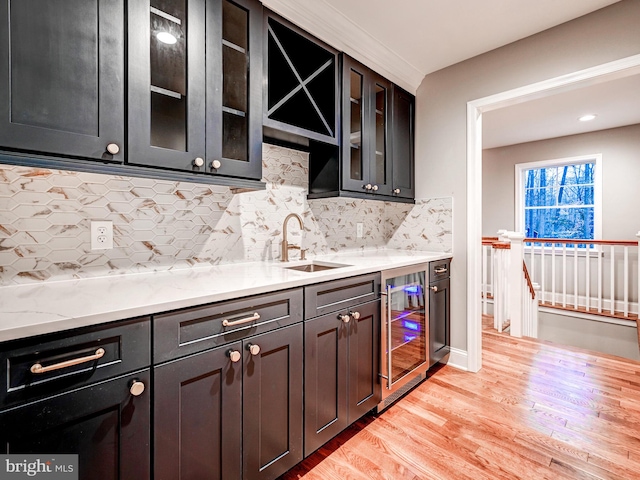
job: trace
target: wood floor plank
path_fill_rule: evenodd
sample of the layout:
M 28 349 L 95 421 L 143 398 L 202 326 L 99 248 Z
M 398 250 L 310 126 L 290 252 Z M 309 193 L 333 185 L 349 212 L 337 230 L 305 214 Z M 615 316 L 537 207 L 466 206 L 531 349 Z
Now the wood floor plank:
M 542 479 L 559 480 L 582 479 L 640 479 L 640 362 L 572 347 L 559 347 L 548 342 L 499 334 L 486 326 L 483 330 L 483 369 L 477 373 L 469 373 L 446 366 L 430 373 L 430 377 L 380 415 L 366 415 L 282 477 L 283 479 L 334 480 L 398 479 L 403 480 L 448 479 Z

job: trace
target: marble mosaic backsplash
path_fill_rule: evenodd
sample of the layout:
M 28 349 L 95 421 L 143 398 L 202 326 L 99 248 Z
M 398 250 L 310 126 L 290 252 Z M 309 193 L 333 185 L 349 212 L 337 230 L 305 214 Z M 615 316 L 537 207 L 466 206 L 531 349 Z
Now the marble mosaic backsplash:
M 452 244 L 452 198 L 418 200 L 415 205 L 344 198 L 307 200 L 308 158 L 306 153 L 270 145 L 263 145 L 263 179 L 267 185 L 265 190 L 234 194 L 228 187 L 138 178 L 0 165 L 0 285 L 6 285 L 172 269 L 236 262 L 279 259 L 283 219 L 290 213 L 297 213 L 304 219 L 304 232 L 294 220 L 288 224 L 289 240 L 307 249 L 309 256 L 352 249 L 377 248 L 381 247 L 450 252 Z M 110 250 L 90 250 L 90 224 L 91 220 L 112 220 L 114 228 L 114 248 Z M 356 238 L 356 223 L 364 223 L 363 238 Z M 300 253 L 291 251 L 291 259 L 297 258 Z

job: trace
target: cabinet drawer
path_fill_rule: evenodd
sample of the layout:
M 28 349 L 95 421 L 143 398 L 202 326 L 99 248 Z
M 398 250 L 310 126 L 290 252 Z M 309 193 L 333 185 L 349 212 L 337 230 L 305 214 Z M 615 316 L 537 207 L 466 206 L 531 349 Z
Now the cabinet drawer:
M 150 366 L 150 319 L 146 317 L 102 326 L 91 327 L 9 342 L 2 345 L 0 356 L 0 408 L 53 394 Z
M 316 316 L 338 311 L 353 305 L 367 302 L 379 298 L 380 284 L 380 273 L 375 273 L 344 279 L 327 282 L 309 286 L 305 288 L 305 318 L 311 318 Z
M 442 279 L 449 278 L 450 274 L 450 265 L 451 259 L 445 259 L 437 261 L 433 261 L 429 263 L 429 283 L 441 280 Z
M 228 343 L 257 333 L 261 333 L 302 321 L 303 304 L 302 288 L 295 289 L 207 305 L 154 316 L 154 361 L 158 363 Z

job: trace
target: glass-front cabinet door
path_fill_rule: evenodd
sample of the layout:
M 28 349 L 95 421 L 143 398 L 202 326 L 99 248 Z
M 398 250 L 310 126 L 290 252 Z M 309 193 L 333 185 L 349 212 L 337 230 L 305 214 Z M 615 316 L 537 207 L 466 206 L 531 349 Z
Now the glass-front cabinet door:
M 411 372 L 427 364 L 428 354 L 428 307 L 425 303 L 425 291 L 426 287 L 424 270 L 386 279 L 384 286 L 386 290 L 386 309 L 383 328 L 383 348 L 386 352 L 383 361 L 382 369 L 387 380 L 387 388 L 390 388 Z
M 391 98 L 391 83 L 371 70 L 343 54 L 343 113 L 344 117 L 342 142 L 343 168 L 342 189 L 370 194 L 391 195 L 391 136 L 389 135 Z
M 363 146 L 362 137 L 364 118 L 364 110 L 365 98 L 363 95 L 364 82 L 363 74 L 352 68 L 349 71 L 350 82 L 349 109 L 349 116 L 350 120 L 349 127 L 349 149 L 350 153 L 349 160 L 349 180 L 358 182 L 359 185 L 364 180 L 363 170 L 364 165 L 363 160 L 364 156 L 363 151 L 367 146 Z
M 205 145 L 205 65 L 205 2 L 201 0 L 151 0 L 130 2 L 128 6 L 129 22 L 129 85 L 128 90 L 129 112 L 129 163 L 185 170 L 204 171 Z
M 207 170 L 217 174 L 261 179 L 262 102 L 262 51 L 261 47 L 262 25 L 262 5 L 256 0 L 208 0 L 207 8 Z
M 261 77 L 262 55 L 260 49 L 262 5 L 256 0 L 148 0 L 129 2 L 129 153 L 128 162 L 134 164 L 258 179 L 261 175 Z
M 370 181 L 374 193 L 389 195 L 391 194 L 392 175 L 391 148 L 390 122 L 391 98 L 392 86 L 390 82 L 376 74 L 371 87 L 372 112 L 371 110 L 372 123 L 374 124 L 374 134 L 372 140 L 373 146 L 373 150 L 370 155 L 371 162 L 370 169 Z

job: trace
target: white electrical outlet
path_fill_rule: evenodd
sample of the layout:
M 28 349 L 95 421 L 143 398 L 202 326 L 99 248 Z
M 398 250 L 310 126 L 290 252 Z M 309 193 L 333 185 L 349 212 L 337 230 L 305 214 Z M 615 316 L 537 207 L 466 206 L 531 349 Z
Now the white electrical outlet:
M 362 238 L 363 236 L 363 223 L 357 223 L 356 226 L 357 234 L 357 238 Z
M 113 248 L 113 225 L 111 221 L 91 221 L 91 250 L 104 250 Z

